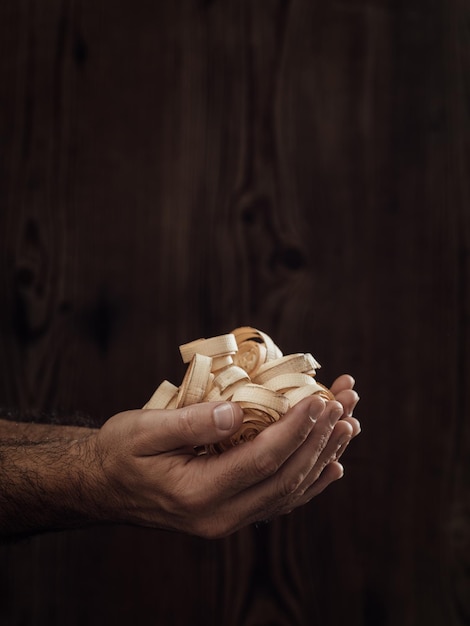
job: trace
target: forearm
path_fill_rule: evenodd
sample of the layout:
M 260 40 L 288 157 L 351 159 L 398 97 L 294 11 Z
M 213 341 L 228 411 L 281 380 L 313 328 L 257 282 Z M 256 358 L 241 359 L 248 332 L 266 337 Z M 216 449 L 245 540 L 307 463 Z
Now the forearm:
M 76 439 L 88 436 L 92 432 L 97 430 L 89 416 L 81 412 L 75 412 L 69 413 L 53 411 L 42 413 L 23 411 L 13 408 L 11 409 L 0 407 L 0 443 L 6 440 L 32 442 L 45 442 L 55 439 L 67 440 Z
M 99 461 L 91 452 L 90 442 L 94 435 L 94 430 L 90 429 L 54 426 L 42 431 L 46 438 L 42 441 L 33 441 L 18 437 L 3 437 L 8 429 L 2 422 L 2 441 L 0 441 L 0 537 L 5 538 L 51 530 L 72 528 L 99 521 L 100 517 L 99 502 Z M 39 435 L 39 429 L 33 429 L 33 435 Z
M 0 418 L 0 443 L 6 440 L 20 442 L 45 442 L 59 439 L 64 441 L 83 438 L 89 435 L 94 429 L 82 426 L 68 426 L 42 423 L 24 422 Z

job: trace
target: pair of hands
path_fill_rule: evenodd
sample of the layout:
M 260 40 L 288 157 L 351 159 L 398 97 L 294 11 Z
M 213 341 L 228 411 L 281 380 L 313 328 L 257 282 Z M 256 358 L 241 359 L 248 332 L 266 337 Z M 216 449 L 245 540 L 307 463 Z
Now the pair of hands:
M 101 429 L 86 439 L 87 457 L 95 468 L 91 473 L 95 480 L 92 490 L 95 503 L 103 520 L 179 531 L 207 538 L 223 537 L 249 524 L 287 513 L 306 503 L 343 475 L 343 467 L 338 461 L 351 439 L 360 432 L 359 422 L 351 416 L 359 398 L 353 388 L 355 379 L 344 374 L 330 387 L 337 401 L 326 401 L 314 396 L 301 401 L 280 420 L 259 434 L 254 440 L 235 447 L 217 456 L 195 454 L 194 447 L 222 440 L 236 432 L 242 423 L 243 414 L 239 406 L 230 402 L 197 404 L 176 410 L 145 410 L 124 412 L 111 417 Z

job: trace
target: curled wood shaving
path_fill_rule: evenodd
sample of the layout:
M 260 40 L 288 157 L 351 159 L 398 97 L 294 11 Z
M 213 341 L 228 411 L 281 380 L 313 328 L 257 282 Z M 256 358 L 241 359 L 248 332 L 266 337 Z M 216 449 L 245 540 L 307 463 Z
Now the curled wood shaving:
M 316 394 L 328 400 L 335 398 L 329 389 L 315 380 L 316 371 L 321 366 L 310 353 L 299 353 L 284 356 L 279 348 L 267 334 L 254 328 L 246 326 L 235 329 L 232 333 L 206 339 L 200 339 L 180 346 L 180 352 L 184 363 L 190 363 L 179 388 L 168 381 L 163 381 L 143 408 L 156 409 L 177 408 L 204 401 L 236 401 L 243 410 L 244 418 L 242 426 L 234 435 L 223 441 L 205 446 L 203 452 L 216 454 L 241 443 L 251 440 L 269 425 L 278 420 L 293 406 L 306 397 Z

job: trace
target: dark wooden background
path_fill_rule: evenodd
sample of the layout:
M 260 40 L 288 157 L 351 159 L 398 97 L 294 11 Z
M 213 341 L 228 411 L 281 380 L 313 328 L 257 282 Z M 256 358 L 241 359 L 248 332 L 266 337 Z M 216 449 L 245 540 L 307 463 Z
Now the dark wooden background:
M 317 378 L 328 384 L 341 372 L 353 373 L 362 399 L 358 411 L 364 432 L 344 456 L 345 478 L 306 507 L 262 529 L 249 528 L 225 540 L 211 542 L 164 532 L 117 527 L 53 534 L 0 548 L 0 623 L 4 626 L 154 625 L 255 626 L 462 626 L 470 623 L 469 245 L 470 241 L 470 2 L 466 0 L 321 1 L 299 0 L 1 0 L 0 11 L 0 404 L 88 412 L 98 424 L 119 410 L 141 406 L 164 377 L 178 384 L 183 372 L 177 345 L 248 323 L 269 332 L 285 352 L 310 351 L 325 365 Z

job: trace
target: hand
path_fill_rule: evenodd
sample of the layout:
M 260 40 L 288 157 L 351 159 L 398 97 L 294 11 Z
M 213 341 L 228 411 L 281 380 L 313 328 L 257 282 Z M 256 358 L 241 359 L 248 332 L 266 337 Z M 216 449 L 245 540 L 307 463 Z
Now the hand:
M 353 417 L 353 412 L 359 400 L 359 396 L 353 388 L 355 383 L 354 377 L 346 374 L 337 378 L 331 386 L 331 392 L 334 394 L 336 401 L 340 402 L 343 408 L 343 414 L 342 419 L 348 422 L 352 428 L 352 437 L 354 437 L 360 433 L 361 430 L 359 421 Z
M 343 473 L 344 469 L 341 464 L 337 462 L 344 452 L 351 439 L 358 435 L 361 431 L 360 422 L 353 417 L 353 411 L 359 400 L 359 396 L 353 388 L 355 384 L 355 379 L 351 376 L 346 374 L 340 376 L 335 380 L 330 388 L 335 397 L 336 401 L 342 405 L 343 409 L 343 414 L 340 419 L 350 425 L 352 429 L 350 439 L 345 441 L 336 454 L 336 460 L 326 467 L 325 472 L 327 476 L 331 473 Z
M 332 482 L 342 476 L 342 467 L 333 461 L 355 433 L 355 425 L 346 414 L 352 409 L 351 380 L 338 379 L 335 389 L 344 404 L 335 401 L 325 402 L 317 397 L 305 399 L 286 413 L 281 420 L 265 429 L 252 441 L 244 443 L 217 456 L 207 455 L 197 456 L 193 447 L 223 440 L 237 431 L 242 422 L 242 411 L 238 405 L 231 403 L 202 403 L 175 410 L 144 410 L 121 413 L 111 418 L 97 433 L 86 440 L 88 459 L 100 459 L 95 463 L 93 493 L 100 496 L 101 516 L 103 520 L 176 530 L 209 538 L 225 536 L 248 524 L 289 512 L 313 498 Z

